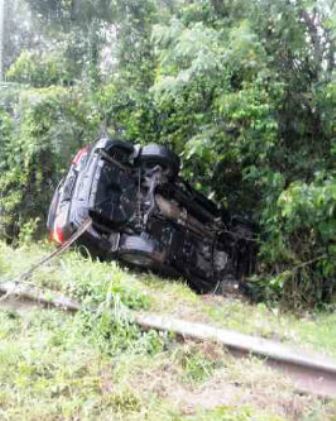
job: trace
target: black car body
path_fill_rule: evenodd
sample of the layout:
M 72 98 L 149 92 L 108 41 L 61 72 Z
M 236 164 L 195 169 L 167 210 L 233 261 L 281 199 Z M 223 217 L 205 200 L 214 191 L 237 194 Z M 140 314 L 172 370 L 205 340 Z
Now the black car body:
M 125 142 L 103 138 L 96 143 L 79 151 L 72 163 L 68 174 L 60 183 L 56 190 L 50 207 L 47 225 L 52 238 L 60 244 L 64 243 L 89 216 L 93 220 L 92 225 L 78 241 L 87 247 L 91 254 L 103 258 L 117 259 L 131 265 L 146 268 L 167 275 L 185 277 L 198 292 L 207 292 L 215 288 L 218 283 L 231 279 L 241 280 L 252 270 L 254 251 L 250 241 L 251 231 L 246 224 L 220 211 L 214 203 L 195 190 L 178 175 L 180 164 L 178 157 L 166 147 L 154 144 L 141 147 Z

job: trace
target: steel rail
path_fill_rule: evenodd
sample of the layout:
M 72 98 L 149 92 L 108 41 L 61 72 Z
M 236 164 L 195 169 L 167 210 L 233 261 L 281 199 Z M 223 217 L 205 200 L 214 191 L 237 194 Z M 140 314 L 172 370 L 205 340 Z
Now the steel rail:
M 294 349 L 281 343 L 267 339 L 244 334 L 223 328 L 219 328 L 200 323 L 191 322 L 157 314 L 137 313 L 135 316 L 135 322 L 144 328 L 170 332 L 185 338 L 201 341 L 210 341 L 218 343 L 224 346 L 236 356 L 254 355 L 261 358 L 269 365 L 286 373 L 294 382 L 297 386 L 298 390 L 311 393 L 325 397 L 336 397 L 336 361 L 329 358 L 323 355 L 311 354 L 301 349 Z

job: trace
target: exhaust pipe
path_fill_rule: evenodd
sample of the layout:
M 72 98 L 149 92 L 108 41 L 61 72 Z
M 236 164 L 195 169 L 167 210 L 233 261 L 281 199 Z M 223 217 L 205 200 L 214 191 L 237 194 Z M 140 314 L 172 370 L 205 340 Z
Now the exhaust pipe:
M 159 194 L 155 194 L 155 200 L 157 205 L 160 211 L 163 215 L 169 219 L 174 221 L 181 225 L 182 225 L 199 235 L 208 237 L 212 238 L 213 234 L 206 229 L 203 224 L 199 222 L 196 218 L 189 214 L 185 208 L 181 208 L 176 204 L 169 201 Z

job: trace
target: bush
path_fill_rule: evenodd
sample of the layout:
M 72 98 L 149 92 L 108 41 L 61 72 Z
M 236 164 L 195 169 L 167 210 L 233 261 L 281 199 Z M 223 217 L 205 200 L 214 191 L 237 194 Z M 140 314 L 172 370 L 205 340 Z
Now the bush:
M 58 53 L 35 53 L 24 50 L 8 70 L 6 74 L 7 80 L 9 81 L 28 84 L 35 87 L 47 87 L 53 85 L 68 85 L 73 82 L 73 78 L 68 68 L 67 62 L 62 54 Z
M 336 220 L 336 180 L 333 176 L 325 177 L 319 176 L 310 184 L 298 181 L 293 183 L 281 193 L 273 209 L 268 209 L 264 212 L 265 230 L 268 236 L 267 241 L 261 248 L 261 259 L 266 265 L 267 271 L 274 274 L 273 278 L 264 283 L 264 288 L 269 289 L 283 299 L 283 302 L 292 307 L 311 306 L 316 303 L 329 302 L 335 292 L 336 284 L 336 244 L 335 240 Z
M 4 152 L 0 158 L 0 166 L 5 169 L 0 175 L 0 229 L 10 240 L 18 237 L 21 228 L 26 222 L 40 218 L 40 226 L 44 223 L 46 214 L 52 194 L 60 177 L 68 167 L 70 159 L 80 146 L 89 142 L 95 137 L 100 118 L 80 90 L 67 90 L 61 87 L 48 87 L 50 88 L 30 89 L 22 92 L 17 103 L 13 105 L 15 125 L 10 131 L 11 119 L 7 114 L 0 115 L 1 133 L 5 141 L 0 147 Z

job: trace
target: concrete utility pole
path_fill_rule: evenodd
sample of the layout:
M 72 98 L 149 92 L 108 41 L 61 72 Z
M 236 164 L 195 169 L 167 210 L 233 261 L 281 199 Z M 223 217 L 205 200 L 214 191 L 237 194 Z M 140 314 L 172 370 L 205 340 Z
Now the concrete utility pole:
M 0 0 L 0 81 L 3 81 L 4 77 L 3 61 L 4 39 L 4 16 L 5 0 Z

